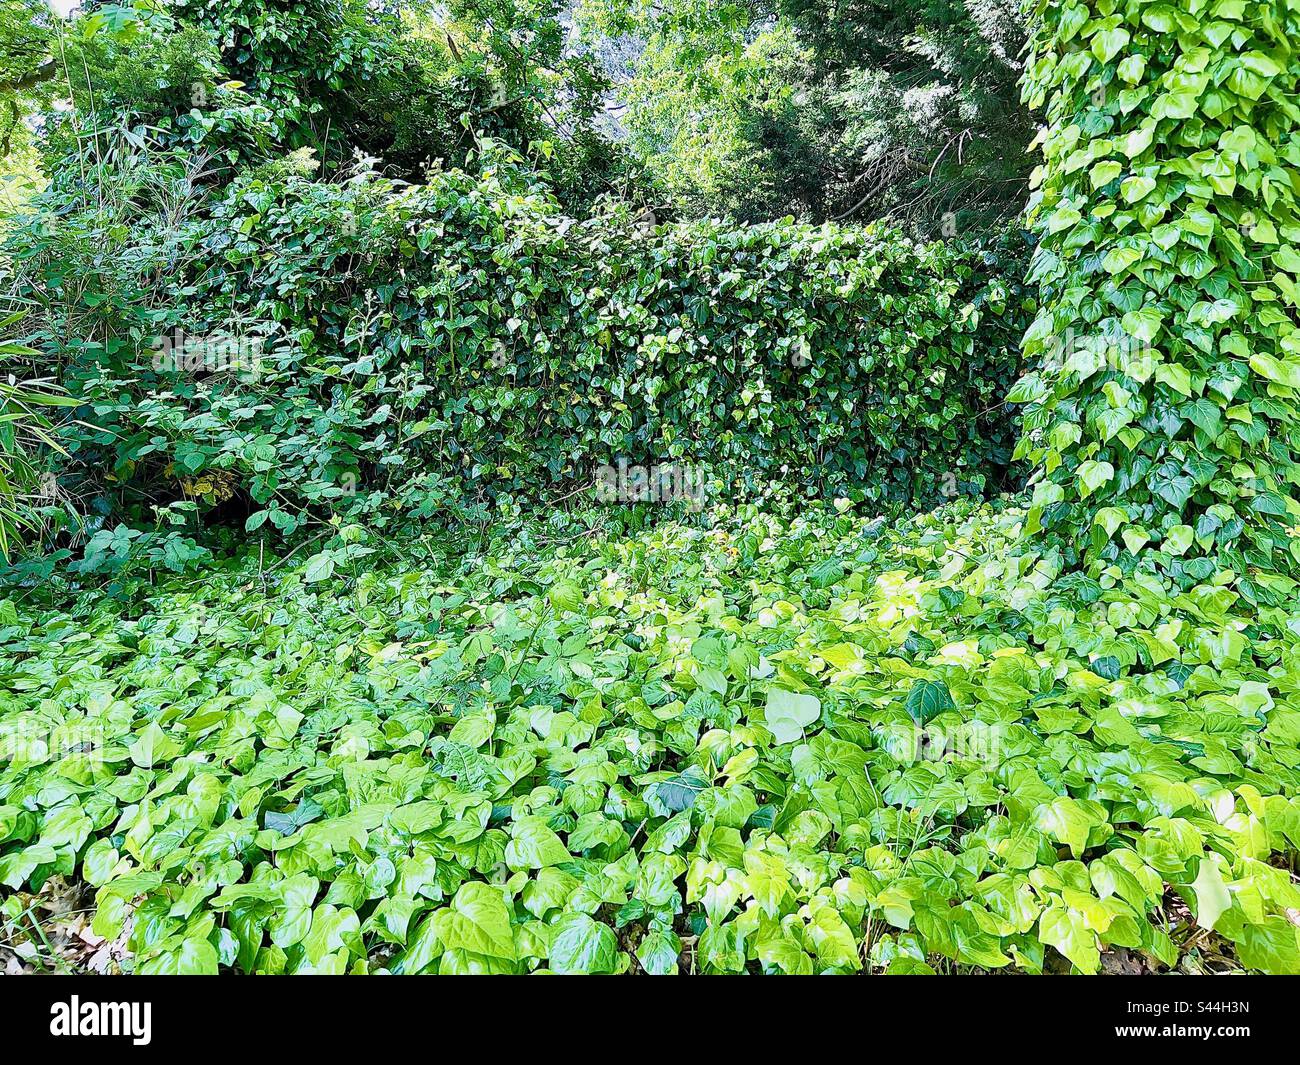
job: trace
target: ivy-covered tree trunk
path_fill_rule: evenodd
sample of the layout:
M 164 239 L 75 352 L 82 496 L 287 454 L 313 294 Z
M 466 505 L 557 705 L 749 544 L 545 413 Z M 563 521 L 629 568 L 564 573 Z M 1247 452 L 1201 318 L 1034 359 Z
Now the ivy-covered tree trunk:
M 1026 355 L 1042 368 L 1019 383 L 1010 398 L 1029 403 L 1020 454 L 1036 464 L 1035 489 L 1026 533 L 1046 532 L 1072 561 L 1098 572 L 1106 565 L 1162 571 L 1185 589 L 1226 568 L 1247 600 L 1271 602 L 1294 586 L 1284 575 L 1298 568 L 1300 546 L 1290 530 L 1297 523 L 1300 369 L 1300 217 L 1300 0 L 1038 0 L 1032 53 L 1023 84 L 1027 103 L 1044 110 L 1043 165 L 1035 172 L 1028 216 L 1042 238 L 1030 275 L 1042 292 L 1040 315 L 1025 337 Z

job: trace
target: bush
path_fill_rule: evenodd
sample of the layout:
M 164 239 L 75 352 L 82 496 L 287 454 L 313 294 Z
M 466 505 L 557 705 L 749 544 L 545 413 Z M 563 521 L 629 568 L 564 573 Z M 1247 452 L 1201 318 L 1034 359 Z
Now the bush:
M 622 117 L 630 145 L 657 184 L 681 210 L 759 220 L 790 213 L 804 220 L 888 218 L 925 237 L 989 234 L 1023 211 L 1029 166 L 1023 145 L 1033 136 L 1034 116 L 1018 102 L 1017 89 L 1025 26 L 1020 0 L 897 0 L 846 4 L 837 0 L 752 0 L 747 4 L 638 3 L 627 0 L 585 0 L 581 9 L 589 34 L 617 57 L 608 35 L 629 34 L 645 44 L 617 89 L 628 106 Z

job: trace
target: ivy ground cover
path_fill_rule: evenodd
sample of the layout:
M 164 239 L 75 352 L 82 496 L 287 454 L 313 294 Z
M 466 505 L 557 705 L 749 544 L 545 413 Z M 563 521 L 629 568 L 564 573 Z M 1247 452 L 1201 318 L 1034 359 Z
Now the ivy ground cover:
M 359 530 L 345 551 L 260 573 L 255 559 L 211 578 L 33 607 L 20 592 L 0 605 L 0 874 L 5 950 L 43 966 L 38 900 L 50 891 L 78 890 L 108 968 L 139 972 L 924 973 L 958 971 L 1300 971 L 1300 895 L 1294 875 L 1300 823 L 1300 616 L 1277 607 L 1234 621 L 1232 590 L 1213 578 L 1184 591 L 1151 578 L 1061 576 L 1055 556 L 1026 552 L 1017 508 L 958 504 L 895 524 L 832 510 L 789 521 L 750 509 L 619 536 L 527 529 L 451 556 L 379 561 Z

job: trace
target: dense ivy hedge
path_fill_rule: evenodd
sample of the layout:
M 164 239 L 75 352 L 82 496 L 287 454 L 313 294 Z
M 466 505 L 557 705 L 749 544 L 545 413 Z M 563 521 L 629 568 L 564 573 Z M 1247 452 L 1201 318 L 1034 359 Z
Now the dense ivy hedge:
M 384 503 L 419 515 L 461 498 L 554 498 L 586 486 L 601 463 L 691 463 L 709 470 L 716 494 L 738 495 L 793 475 L 810 495 L 844 492 L 880 501 L 979 493 L 1005 481 L 1016 432 L 1001 398 L 1019 373 L 1017 342 L 1029 317 L 1021 284 L 1023 237 L 977 252 L 913 243 L 892 232 L 774 223 L 737 229 L 710 222 L 645 228 L 615 214 L 580 223 L 562 216 L 553 198 L 505 161 L 477 176 L 448 171 L 419 187 L 396 184 L 365 171 L 342 183 L 315 182 L 303 175 L 261 172 L 240 180 L 186 239 L 197 252 L 165 294 L 149 294 L 129 279 L 87 311 L 83 294 L 105 264 L 99 255 L 73 274 L 53 232 L 79 225 L 75 218 L 21 231 L 27 294 L 47 307 L 43 344 L 63 350 L 70 387 L 88 403 L 83 424 L 70 429 L 83 472 L 110 470 L 124 502 L 190 491 L 212 504 L 235 492 L 250 499 L 250 526 L 290 530 L 323 508 L 377 511 Z M 236 366 L 197 374 L 159 362 L 148 341 L 180 330 L 192 339 L 227 334 L 260 344 L 257 374 Z
M 1042 526 L 1090 563 L 1155 566 L 1186 587 L 1224 567 L 1241 578 L 1241 592 L 1252 601 L 1275 594 L 1265 574 L 1290 569 L 1300 554 L 1289 528 L 1300 515 L 1296 394 L 1300 386 L 1298 174 L 1300 3 L 1194 0 L 1184 3 L 1094 0 L 1088 3 L 1039 2 L 1039 30 L 1025 84 L 1030 104 L 1046 107 L 1041 183 L 1030 212 L 1043 238 L 1029 276 L 1041 289 L 1041 310 L 1025 341 L 1029 359 L 1048 354 L 1048 368 L 1019 384 L 1014 398 L 1032 401 L 1021 452 L 1041 469 L 1028 534 Z

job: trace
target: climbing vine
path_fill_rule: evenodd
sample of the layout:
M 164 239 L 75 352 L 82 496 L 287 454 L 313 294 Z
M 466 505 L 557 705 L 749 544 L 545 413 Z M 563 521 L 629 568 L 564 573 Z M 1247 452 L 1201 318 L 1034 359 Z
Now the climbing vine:
M 1283 576 L 1300 558 L 1291 528 L 1297 522 L 1297 391 L 1300 387 L 1300 335 L 1296 323 L 1300 258 L 1296 192 L 1300 184 L 1300 68 L 1292 43 L 1300 40 L 1299 0 L 1185 0 L 1181 3 L 1104 0 L 1074 3 L 1041 0 L 1023 93 L 1046 117 L 1028 217 L 1042 239 L 1029 275 L 1041 288 L 1040 312 L 1025 338 L 1026 356 L 1040 368 L 1017 383 L 1011 398 L 1028 404 L 1020 451 L 1037 469 L 1027 534 L 1044 530 L 1071 557 L 1093 568 L 1156 569 L 1186 588 L 1225 569 L 1248 601 L 1272 601 L 1292 585 Z

